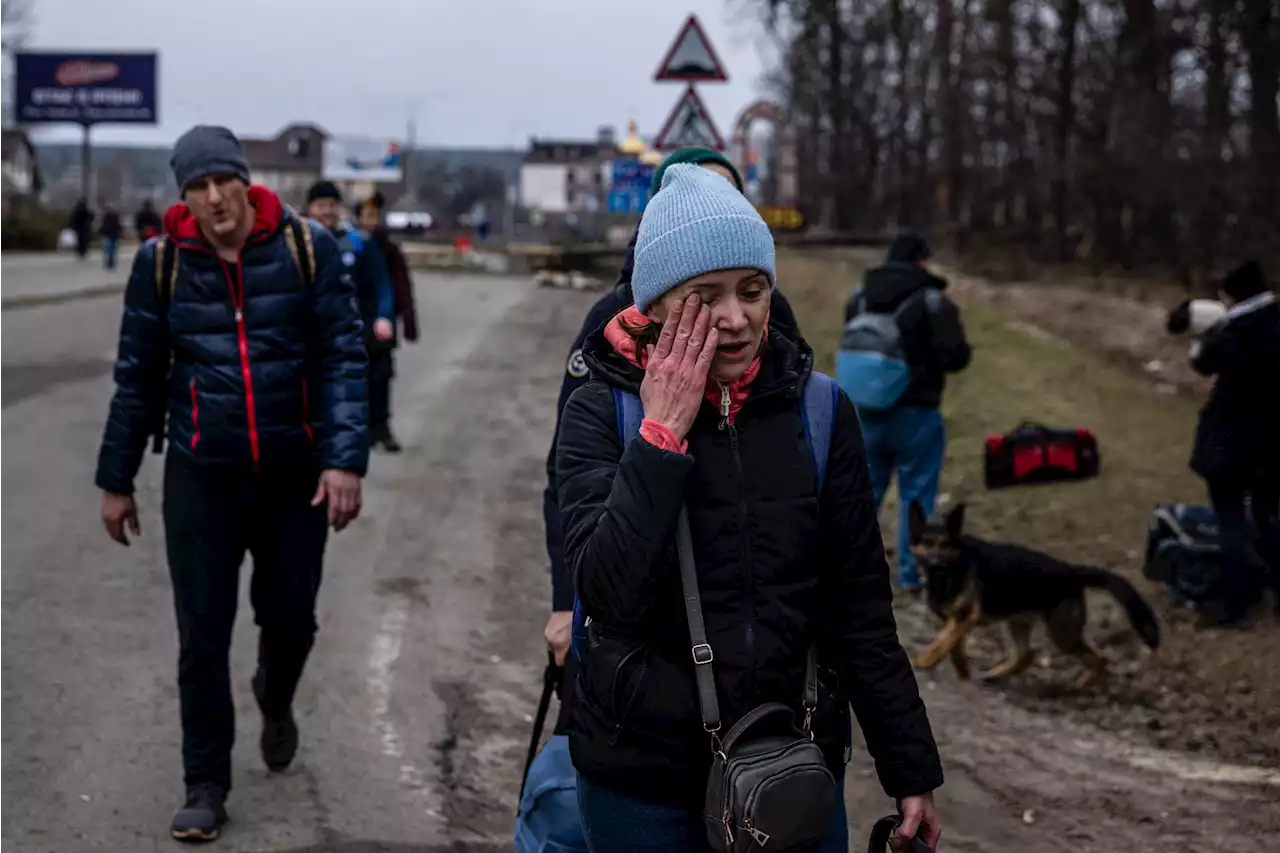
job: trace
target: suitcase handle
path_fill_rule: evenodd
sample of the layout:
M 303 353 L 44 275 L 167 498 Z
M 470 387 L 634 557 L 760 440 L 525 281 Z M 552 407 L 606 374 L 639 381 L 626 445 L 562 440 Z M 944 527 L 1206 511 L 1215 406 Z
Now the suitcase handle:
M 883 817 L 876 822 L 872 830 L 867 849 L 869 853 L 889 853 L 889 841 L 893 834 L 901 825 L 901 818 L 895 815 Z M 934 849 L 917 837 L 910 840 L 907 847 L 908 853 L 935 853 Z

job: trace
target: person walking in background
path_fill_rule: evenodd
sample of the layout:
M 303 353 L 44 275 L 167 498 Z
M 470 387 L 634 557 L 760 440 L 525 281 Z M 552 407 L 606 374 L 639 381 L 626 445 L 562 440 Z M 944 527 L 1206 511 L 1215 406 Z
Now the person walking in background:
M 105 270 L 111 270 L 115 269 L 119 242 L 123 232 L 123 227 L 121 217 L 115 206 L 111 204 L 106 204 L 99 230 Z
M 239 595 L 239 570 L 247 551 L 254 559 L 250 597 L 260 632 L 253 692 L 264 720 L 259 747 L 268 770 L 283 771 L 295 757 L 299 735 L 291 706 L 317 630 L 315 610 L 328 527 L 341 532 L 361 511 L 361 483 L 368 461 L 366 357 L 353 286 L 332 236 L 288 212 L 274 192 L 251 184 L 249 167 L 236 136 L 223 127 L 196 126 L 177 139 L 170 163 L 183 199 L 164 214 L 165 240 L 145 242 L 136 255 L 126 290 L 115 373 L 116 387 L 99 454 L 95 484 L 102 490 L 102 520 L 110 537 L 124 546 L 141 532 L 133 485 L 149 438 L 169 414 L 162 508 L 180 644 L 178 675 L 186 799 L 171 821 L 171 836 L 188 842 L 216 839 L 225 820 L 235 728 L 228 655 Z
M 1222 548 L 1225 600 L 1220 611 L 1207 613 L 1203 624 L 1247 628 L 1249 611 L 1261 601 L 1264 585 L 1258 569 L 1268 574 L 1280 613 L 1280 407 L 1275 400 L 1280 388 L 1280 305 L 1259 264 L 1250 260 L 1226 275 L 1219 294 L 1227 309 L 1224 317 L 1193 344 L 1192 366 L 1200 374 L 1214 378 L 1213 387 L 1200 413 L 1190 467 L 1206 481 L 1213 508 L 1218 516 Z
M 845 312 L 846 323 L 867 312 L 883 315 L 900 334 L 910 378 L 903 392 L 887 409 L 875 410 L 860 406 L 859 412 L 877 510 L 896 471 L 900 505 L 897 543 L 898 584 L 903 590 L 918 591 L 922 585 L 909 546 L 909 509 L 912 501 L 918 501 L 929 516 L 934 513 L 946 445 L 945 427 L 939 409 L 947 375 L 967 368 L 972 355 L 956 305 L 943 294 L 948 282 L 930 272 L 925 265 L 930 256 L 928 244 L 918 234 L 904 233 L 893 239 L 885 263 L 867 272 L 862 285 L 849 297 Z
M 150 199 L 144 199 L 134 218 L 134 229 L 140 243 L 159 235 L 161 228 L 161 220 Z
M 92 234 L 92 228 L 95 216 L 90 208 L 86 198 L 82 197 L 76 202 L 71 214 L 68 225 L 75 235 L 77 256 L 82 260 L 86 258 Z
M 375 241 L 364 237 L 354 225 L 343 221 L 341 214 L 342 196 L 336 185 L 328 181 L 319 181 L 309 189 L 307 197 L 307 214 L 328 229 L 338 242 L 344 264 L 355 283 L 358 304 L 365 331 L 365 339 L 369 362 L 370 420 L 372 425 L 375 418 L 384 419 L 382 432 L 370 431 L 371 446 L 380 446 L 389 452 L 398 452 L 401 448 L 387 432 L 385 420 L 385 409 L 373 413 L 376 404 L 381 409 L 383 401 L 374 402 L 375 395 L 389 386 L 392 363 L 388 355 L 394 344 L 396 308 L 395 295 L 386 263 Z M 387 438 L 393 439 L 388 447 Z
M 385 199 L 380 193 L 376 193 L 360 205 L 357 211 L 356 223 L 363 234 L 373 240 L 385 261 L 393 288 L 396 313 L 400 328 L 407 342 L 418 341 L 418 327 L 412 277 L 403 252 L 393 240 L 383 221 Z M 394 333 L 390 347 L 379 347 L 371 354 L 370 381 L 370 412 L 373 441 L 389 453 L 398 453 L 402 448 L 391 428 L 391 387 L 394 374 L 394 351 L 398 346 L 399 335 Z

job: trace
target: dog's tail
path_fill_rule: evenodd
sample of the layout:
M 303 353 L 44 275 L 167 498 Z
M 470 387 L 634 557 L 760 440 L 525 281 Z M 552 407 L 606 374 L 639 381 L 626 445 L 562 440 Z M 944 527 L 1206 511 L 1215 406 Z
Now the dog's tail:
M 1128 580 L 1112 572 L 1097 568 L 1090 568 L 1088 572 L 1088 586 L 1104 588 L 1112 594 L 1125 610 L 1135 630 L 1146 645 L 1152 649 L 1158 648 L 1160 641 L 1160 625 L 1152 608 L 1133 585 Z

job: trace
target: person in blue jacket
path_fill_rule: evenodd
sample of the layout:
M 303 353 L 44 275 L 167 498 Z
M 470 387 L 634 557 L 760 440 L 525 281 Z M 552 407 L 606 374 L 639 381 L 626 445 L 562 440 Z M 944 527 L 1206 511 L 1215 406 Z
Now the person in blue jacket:
M 572 578 L 565 564 L 562 532 L 556 494 L 555 462 L 560 415 L 571 393 L 588 380 L 588 373 L 582 354 L 584 342 L 588 336 L 634 302 L 630 286 L 638 227 L 628 243 L 622 268 L 615 286 L 598 300 L 589 311 L 571 346 L 557 402 L 557 424 L 546 462 L 547 483 L 543 502 L 546 545 L 551 565 L 552 587 L 552 609 L 544 633 L 548 647 L 562 666 L 570 644 L 574 594 Z M 668 168 L 678 163 L 699 165 L 732 181 L 741 193 L 745 185 L 732 162 L 721 153 L 708 148 L 690 147 L 674 152 L 655 171 L 650 190 L 651 196 L 657 192 Z M 798 331 L 798 324 L 790 304 L 780 292 L 774 291 L 771 309 L 771 320 Z M 563 679 L 561 700 L 563 708 L 572 685 L 572 679 Z M 565 707 L 562 720 L 568 715 Z
M 291 704 L 317 629 L 315 611 L 328 526 L 339 532 L 358 515 L 368 457 L 366 355 L 353 284 L 330 233 L 294 216 L 268 188 L 250 185 L 250 170 L 237 137 L 223 127 L 197 126 L 178 139 L 170 162 L 183 199 L 163 216 L 164 249 L 154 237 L 138 250 L 126 289 L 115 373 L 116 387 L 98 458 L 96 484 L 102 491 L 102 520 L 110 537 L 126 547 L 140 529 L 133 484 L 149 439 L 168 411 L 168 451 L 164 469 L 163 518 L 180 644 L 178 675 L 186 799 L 171 823 L 171 835 L 186 842 L 216 839 L 226 818 L 235 727 L 228 654 L 239 594 L 239 570 L 247 551 L 254 557 L 251 599 L 260 633 L 253 691 L 264 720 L 259 747 L 268 770 L 284 770 L 295 756 L 299 739 Z M 288 238 L 309 242 L 307 276 L 292 255 Z M 167 257 L 174 260 L 172 277 L 161 273 Z
M 394 346 L 396 307 L 395 294 L 386 260 L 374 240 L 362 234 L 355 224 L 343 220 L 341 216 L 342 196 L 337 187 L 330 181 L 319 181 L 309 189 L 307 197 L 307 214 L 331 231 L 342 251 L 342 257 L 355 283 L 369 360 L 371 444 L 390 452 L 398 452 L 400 447 L 391 434 L 383 408 L 383 396 L 373 392 L 389 381 L 393 372 L 392 351 Z

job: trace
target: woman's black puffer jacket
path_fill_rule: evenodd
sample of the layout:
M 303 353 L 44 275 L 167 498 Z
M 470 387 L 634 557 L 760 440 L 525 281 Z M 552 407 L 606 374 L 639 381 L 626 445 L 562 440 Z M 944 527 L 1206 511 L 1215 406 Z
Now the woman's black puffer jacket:
M 643 372 L 611 347 L 600 330 L 588 340 L 584 355 L 594 378 L 570 397 L 560 424 L 557 469 L 567 559 L 584 609 L 592 620 L 592 638 L 581 667 L 571 738 L 573 763 L 588 779 L 634 797 L 690 808 L 701 807 L 711 756 L 709 740 L 702 728 L 674 540 L 675 524 L 682 502 L 688 503 L 703 607 L 724 728 L 762 702 L 780 701 L 800 710 L 806 650 L 816 641 L 822 663 L 839 673 L 835 694 L 850 697 L 884 789 L 892 798 L 927 793 L 942 784 L 941 763 L 910 664 L 897 638 L 890 583 L 857 416 L 847 397 L 840 395 L 823 494 L 820 498 L 799 412 L 800 389 L 814 362 L 810 349 L 773 324 L 760 370 L 733 426 L 721 430 L 719 413 L 706 403 L 689 434 L 687 455 L 665 451 L 637 438 L 622 448 L 612 387 L 639 393 Z M 850 740 L 847 714 L 826 712 L 815 719 L 815 733 L 834 772 L 843 775 L 843 748 Z

